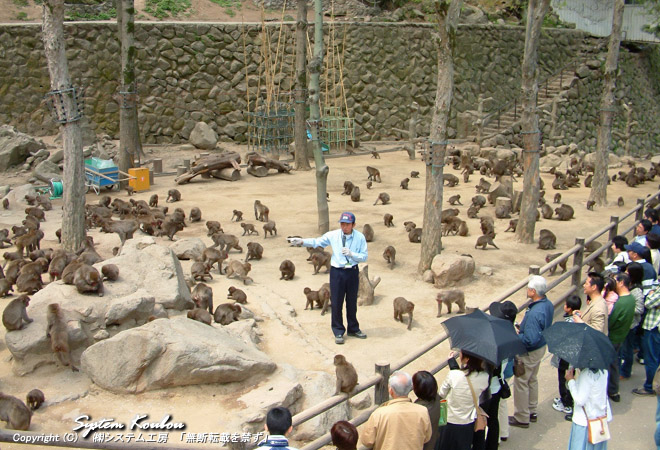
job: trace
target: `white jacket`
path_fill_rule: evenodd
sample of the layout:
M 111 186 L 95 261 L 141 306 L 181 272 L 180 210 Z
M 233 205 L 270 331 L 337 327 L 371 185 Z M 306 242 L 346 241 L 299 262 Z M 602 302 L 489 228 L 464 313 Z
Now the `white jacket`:
M 607 414 L 607 418 L 608 422 L 612 420 L 611 410 L 607 394 L 608 370 L 602 370 L 595 372 L 589 369 L 583 369 L 576 378 L 568 381 L 567 386 L 574 400 L 573 415 L 573 423 L 582 426 L 587 426 L 587 420 L 583 408 L 585 409 L 589 419 L 594 419 Z

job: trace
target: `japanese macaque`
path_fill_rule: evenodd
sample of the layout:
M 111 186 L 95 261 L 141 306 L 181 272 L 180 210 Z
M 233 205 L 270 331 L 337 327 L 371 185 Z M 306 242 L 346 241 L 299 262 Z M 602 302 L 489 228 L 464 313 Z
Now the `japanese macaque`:
M 26 295 L 22 295 L 10 301 L 8 305 L 4 309 L 2 318 L 3 324 L 8 331 L 13 331 L 22 329 L 26 325 L 33 322 L 33 319 L 29 318 L 26 311 L 28 304 L 29 306 L 30 298 Z
M 404 322 L 403 315 L 408 313 L 409 317 L 409 321 L 407 329 L 410 330 L 412 325 L 414 306 L 414 304 L 402 297 L 398 297 L 393 300 L 394 316 L 394 320 Z
M 334 358 L 334 363 L 336 370 L 336 389 L 335 396 L 342 392 L 345 393 L 350 394 L 357 385 L 358 383 L 358 375 L 353 365 L 347 361 L 343 355 L 337 354 Z

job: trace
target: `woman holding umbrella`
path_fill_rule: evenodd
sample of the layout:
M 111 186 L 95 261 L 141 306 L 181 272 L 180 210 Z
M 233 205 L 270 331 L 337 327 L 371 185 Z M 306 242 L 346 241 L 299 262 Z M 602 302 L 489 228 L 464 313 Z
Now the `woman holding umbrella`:
M 607 368 L 615 359 L 616 353 L 612 344 L 605 334 L 583 323 L 557 322 L 543 332 L 550 352 L 565 360 L 572 366 L 566 373 L 567 386 L 574 400 L 572 419 L 572 425 L 568 450 L 605 450 L 607 446 L 607 440 L 593 445 L 590 441 L 590 432 L 593 437 L 599 436 L 609 438 L 609 434 L 598 434 L 597 426 L 607 427 L 607 422 L 611 421 L 612 417 L 607 394 L 608 375 Z M 603 418 L 597 424 L 590 425 L 589 420 Z M 573 367 L 581 369 L 579 376 L 575 376 Z
M 472 445 L 474 430 L 474 424 L 477 414 L 472 393 L 473 389 L 477 399 L 488 386 L 489 376 L 485 369 L 483 360 L 461 351 L 459 354 L 460 368 L 455 359 L 456 352 L 450 352 L 448 364 L 451 370 L 441 386 L 439 392 L 440 398 L 447 398 L 447 425 L 441 427 L 436 449 L 443 450 L 470 450 Z

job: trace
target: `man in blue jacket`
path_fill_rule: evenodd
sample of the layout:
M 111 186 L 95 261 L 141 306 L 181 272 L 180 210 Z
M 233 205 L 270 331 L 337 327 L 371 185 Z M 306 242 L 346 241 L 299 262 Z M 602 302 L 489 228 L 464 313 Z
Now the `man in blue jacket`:
M 546 350 L 546 342 L 542 334 L 543 330 L 549 327 L 552 323 L 555 308 L 545 295 L 547 288 L 546 280 L 540 276 L 536 275 L 531 277 L 527 287 L 527 295 L 532 301 L 519 328 L 519 337 L 527 349 L 527 354 L 519 357 L 524 367 L 524 374 L 514 377 L 514 415 L 508 417 L 509 425 L 524 428 L 529 428 L 529 422 L 537 422 L 538 390 L 538 372 L 542 358 Z

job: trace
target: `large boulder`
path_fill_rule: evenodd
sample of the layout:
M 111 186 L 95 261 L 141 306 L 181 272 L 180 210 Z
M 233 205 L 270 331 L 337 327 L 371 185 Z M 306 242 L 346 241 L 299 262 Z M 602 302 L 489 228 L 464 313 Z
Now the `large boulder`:
M 13 126 L 5 125 L 0 126 L 0 171 L 4 171 L 13 166 L 23 164 L 28 157 L 41 149 L 45 149 L 46 145 L 40 140 L 37 140 L 26 134 L 17 131 Z
M 218 135 L 210 126 L 203 122 L 197 122 L 190 135 L 190 143 L 199 149 L 211 150 L 215 148 L 218 141 Z
M 438 288 L 442 288 L 459 284 L 470 279 L 474 273 L 475 267 L 475 263 L 473 258 L 469 256 L 455 255 L 442 253 L 434 256 L 431 267 L 434 277 L 434 286 Z
M 348 402 L 344 402 L 339 405 L 313 418 L 302 425 L 295 428 L 292 438 L 303 441 L 311 441 L 327 433 L 335 422 L 350 419 L 350 411 Z M 335 395 L 335 374 L 331 375 L 325 372 L 304 372 L 298 378 L 302 384 L 305 395 L 302 405 L 303 410 L 307 408 L 318 404 Z
M 58 281 L 49 284 L 32 296 L 27 314 L 35 321 L 22 330 L 6 333 L 6 344 L 13 356 L 14 370 L 21 374 L 29 373 L 40 365 L 55 362 L 49 340 L 45 337 L 47 304 L 58 303 L 65 314 L 69 328 L 70 344 L 75 362 L 84 349 L 98 341 L 115 335 L 120 332 L 146 323 L 150 316 L 167 316 L 166 310 L 184 310 L 194 308 L 179 261 L 169 248 L 156 244 L 151 237 L 127 240 L 120 255 L 94 265 L 100 271 L 104 264 L 112 263 L 118 266 L 120 272 L 118 281 L 104 283 L 104 297 L 93 294 L 80 294 L 74 286 Z
M 25 184 L 14 187 L 10 190 L 5 197 L 9 200 L 9 204 L 14 206 L 21 205 L 27 205 L 25 198 L 26 195 L 35 196 L 37 192 L 33 185 L 29 184 Z
M 608 168 L 618 168 L 623 166 L 618 156 L 612 153 L 608 153 Z M 584 161 L 585 164 L 594 164 L 595 166 L 596 152 L 585 154 Z
M 234 336 L 230 331 L 219 325 L 211 326 L 183 317 L 172 319 L 158 319 L 137 328 L 124 331 L 109 339 L 96 343 L 85 350 L 81 359 L 81 369 L 100 387 L 116 393 L 139 393 L 147 391 L 178 386 L 242 381 L 254 376 L 269 374 L 277 367 L 264 353 Z
M 33 171 L 33 175 L 38 179 L 46 183 L 47 183 L 51 180 L 62 180 L 62 174 L 57 164 L 48 159 L 43 161 L 42 161 L 35 167 Z
M 189 238 L 185 239 L 181 239 L 173 243 L 170 247 L 179 260 L 201 260 L 203 252 L 206 248 L 206 246 L 200 238 Z
M 540 158 L 539 163 L 540 171 L 544 173 L 549 172 L 552 168 L 556 168 L 560 166 L 564 160 L 564 158 L 556 154 L 549 154 Z

